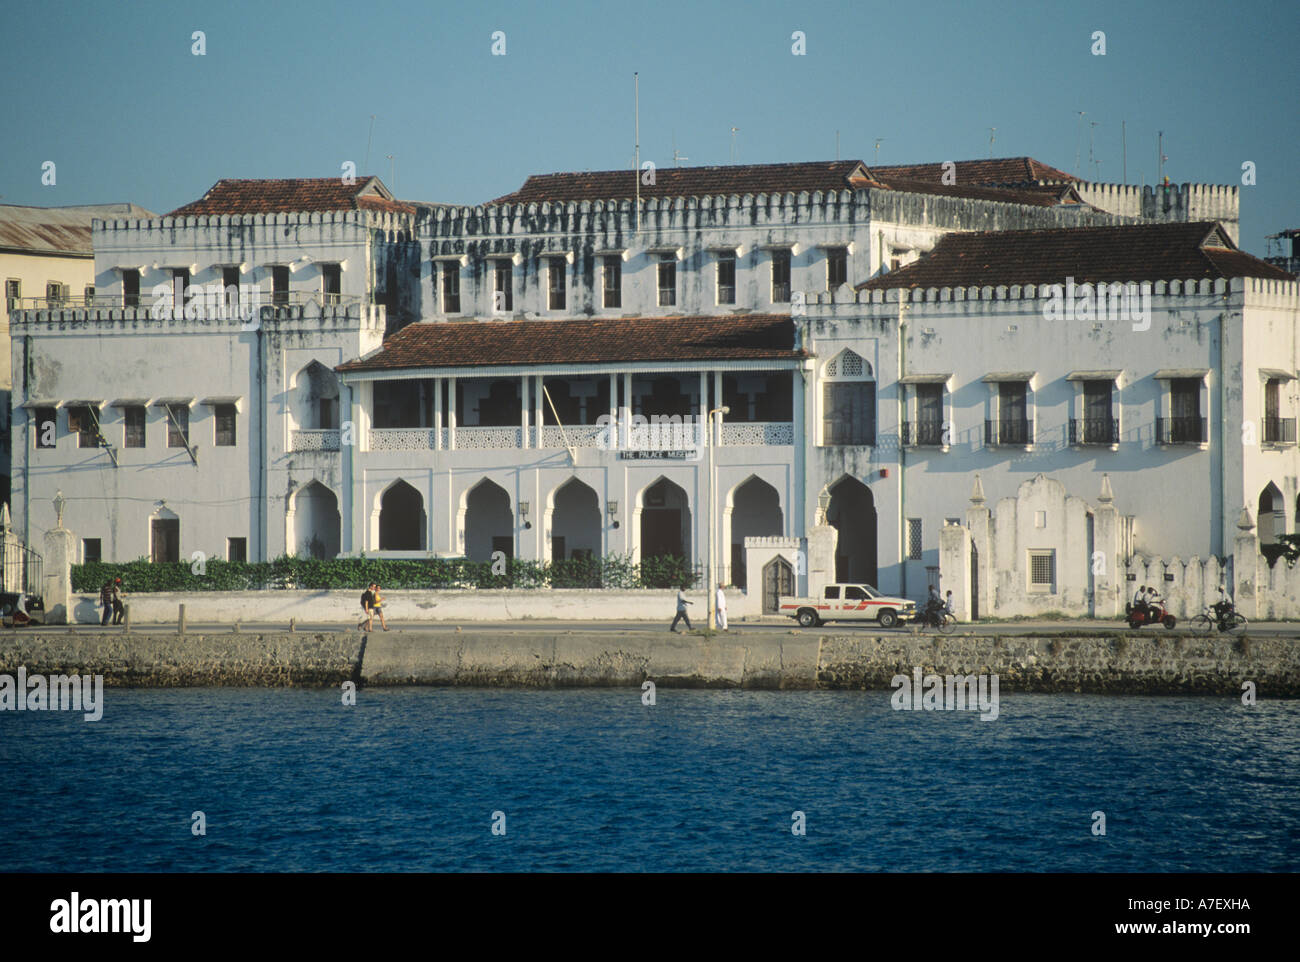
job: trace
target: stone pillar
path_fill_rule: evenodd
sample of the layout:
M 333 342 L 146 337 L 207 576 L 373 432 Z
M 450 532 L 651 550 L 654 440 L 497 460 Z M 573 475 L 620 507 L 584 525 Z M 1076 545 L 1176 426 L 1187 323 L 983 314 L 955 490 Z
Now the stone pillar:
M 46 532 L 44 537 L 43 578 L 42 595 L 45 608 L 45 620 L 47 624 L 68 624 L 72 618 L 70 610 L 72 596 L 70 567 L 74 556 L 75 537 L 72 532 L 60 526 Z
M 1125 572 L 1121 532 L 1121 518 L 1113 503 L 1113 494 L 1108 474 L 1104 474 L 1097 507 L 1094 512 L 1093 543 L 1094 553 L 1101 552 L 1104 566 L 1101 570 L 1089 559 L 1093 572 L 1093 598 L 1094 618 L 1114 618 L 1122 616 L 1126 591 Z
M 1251 620 L 1259 618 L 1259 591 L 1257 585 L 1259 555 L 1257 533 L 1248 508 L 1243 507 L 1237 524 L 1238 532 L 1234 542 L 1233 566 L 1233 597 L 1236 610 Z
M 959 621 L 970 621 L 971 579 L 971 533 L 961 525 L 945 524 L 940 531 L 940 593 L 943 597 L 950 589 L 953 593 L 953 611 Z
M 967 527 L 970 537 L 970 549 L 977 557 L 976 570 L 978 585 L 971 593 L 971 604 L 977 607 L 980 618 L 992 617 L 994 613 L 992 602 L 993 596 L 992 574 L 993 566 L 992 513 L 987 507 L 980 477 L 976 475 L 967 513 Z
M 838 535 L 837 529 L 825 522 L 810 528 L 807 540 L 807 555 L 808 559 L 806 596 L 820 596 L 823 587 L 827 584 L 835 581 L 835 557 Z

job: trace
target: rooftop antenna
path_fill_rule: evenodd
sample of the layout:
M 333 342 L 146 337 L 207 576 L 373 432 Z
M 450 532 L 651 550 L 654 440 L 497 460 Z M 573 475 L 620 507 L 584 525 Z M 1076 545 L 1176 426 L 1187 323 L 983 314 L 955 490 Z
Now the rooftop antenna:
M 738 132 L 739 128 L 733 125 L 730 129 L 731 133 L 731 159 L 730 161 L 733 165 L 736 161 L 736 135 Z
M 373 129 L 376 115 L 372 114 L 370 117 L 370 127 L 367 146 L 365 165 L 362 170 L 366 176 L 369 176 L 369 159 L 373 137 Z
M 884 138 L 876 138 L 874 146 L 874 163 L 878 166 L 879 152 L 880 145 L 884 140 Z
M 995 133 L 997 129 L 996 127 L 989 127 L 990 134 L 989 143 L 989 158 L 992 159 L 993 155 L 993 147 L 995 140 Z
M 1081 135 L 1083 123 L 1083 119 L 1086 113 L 1085 111 L 1078 111 L 1079 122 L 1076 135 L 1076 156 L 1074 168 L 1074 173 L 1077 178 L 1079 171 L 1079 167 L 1081 143 Z
M 1163 152 L 1163 131 L 1158 131 L 1158 182 L 1164 185 L 1165 179 L 1163 172 L 1163 164 L 1169 158 Z
M 385 156 L 390 160 L 390 190 L 394 191 L 394 196 L 396 196 L 395 178 L 395 155 L 391 154 Z
M 634 72 L 634 114 L 635 132 L 634 136 L 635 142 L 634 176 L 635 180 L 635 211 L 634 232 L 639 232 L 640 214 L 639 188 L 640 184 L 639 139 L 639 72 Z
M 675 137 L 675 131 L 674 131 L 672 140 L 673 148 L 673 152 L 672 152 L 674 167 L 680 166 L 679 161 L 682 160 L 689 160 L 690 158 L 680 154 L 676 146 Z
M 1090 122 L 1090 152 L 1089 156 L 1090 162 L 1096 169 L 1095 174 L 1099 179 L 1099 170 L 1100 162 L 1095 157 L 1095 152 L 1094 148 L 1095 144 L 1094 138 L 1095 134 L 1095 127 L 1100 126 L 1100 122 Z

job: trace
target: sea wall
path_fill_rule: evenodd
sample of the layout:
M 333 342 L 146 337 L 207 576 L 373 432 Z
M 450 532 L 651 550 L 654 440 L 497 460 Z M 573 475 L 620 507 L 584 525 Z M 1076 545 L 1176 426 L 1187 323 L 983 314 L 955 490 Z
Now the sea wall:
M 356 633 L 88 634 L 55 632 L 7 633 L 0 641 L 0 673 L 12 673 L 22 664 L 31 673 L 100 673 L 109 685 L 162 686 L 329 686 L 349 679 L 373 686 L 414 684 L 495 687 L 635 687 L 648 679 L 663 687 L 779 689 L 888 689 L 895 674 L 910 674 L 914 667 L 938 674 L 997 673 L 1001 691 L 1237 695 L 1244 681 L 1253 681 L 1261 698 L 1300 698 L 1300 646 L 1281 638 L 1199 636 L 1170 631 L 1138 637 L 1041 633 L 1030 636 L 871 634 L 754 629 L 728 636 L 673 635 L 647 631 L 459 631 L 378 633 L 364 638 Z

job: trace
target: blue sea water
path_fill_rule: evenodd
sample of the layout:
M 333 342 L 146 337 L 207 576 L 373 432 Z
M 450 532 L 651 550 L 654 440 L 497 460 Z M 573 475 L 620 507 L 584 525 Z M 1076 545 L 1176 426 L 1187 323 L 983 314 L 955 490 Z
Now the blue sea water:
M 776 692 L 659 690 L 656 706 L 644 706 L 638 690 L 503 690 L 405 688 L 361 690 L 355 707 L 343 706 L 338 690 L 264 689 L 106 690 L 104 720 L 90 724 L 72 712 L 0 712 L 0 871 L 281 871 L 604 870 L 953 871 L 1298 871 L 1300 863 L 1300 702 L 1261 702 L 1246 708 L 1237 699 L 1004 694 L 995 722 L 971 712 L 893 711 L 888 692 Z M 207 835 L 192 835 L 191 815 L 205 813 Z M 805 813 L 806 836 L 791 834 L 794 811 Z M 1106 813 L 1106 836 L 1092 834 L 1094 811 Z M 493 812 L 504 812 L 506 835 L 492 835 Z

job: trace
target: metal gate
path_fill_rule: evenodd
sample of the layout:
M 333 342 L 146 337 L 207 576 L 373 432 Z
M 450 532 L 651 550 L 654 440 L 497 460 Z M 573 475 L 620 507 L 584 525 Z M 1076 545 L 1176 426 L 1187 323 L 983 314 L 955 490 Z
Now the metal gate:
M 765 614 L 776 614 L 779 610 L 780 598 L 794 595 L 794 574 L 792 566 L 781 557 L 776 557 L 763 568 L 763 586 L 762 609 Z
M 40 595 L 43 590 L 43 560 L 41 555 L 20 542 L 6 540 L 3 545 L 3 561 L 2 586 L 4 591 Z

